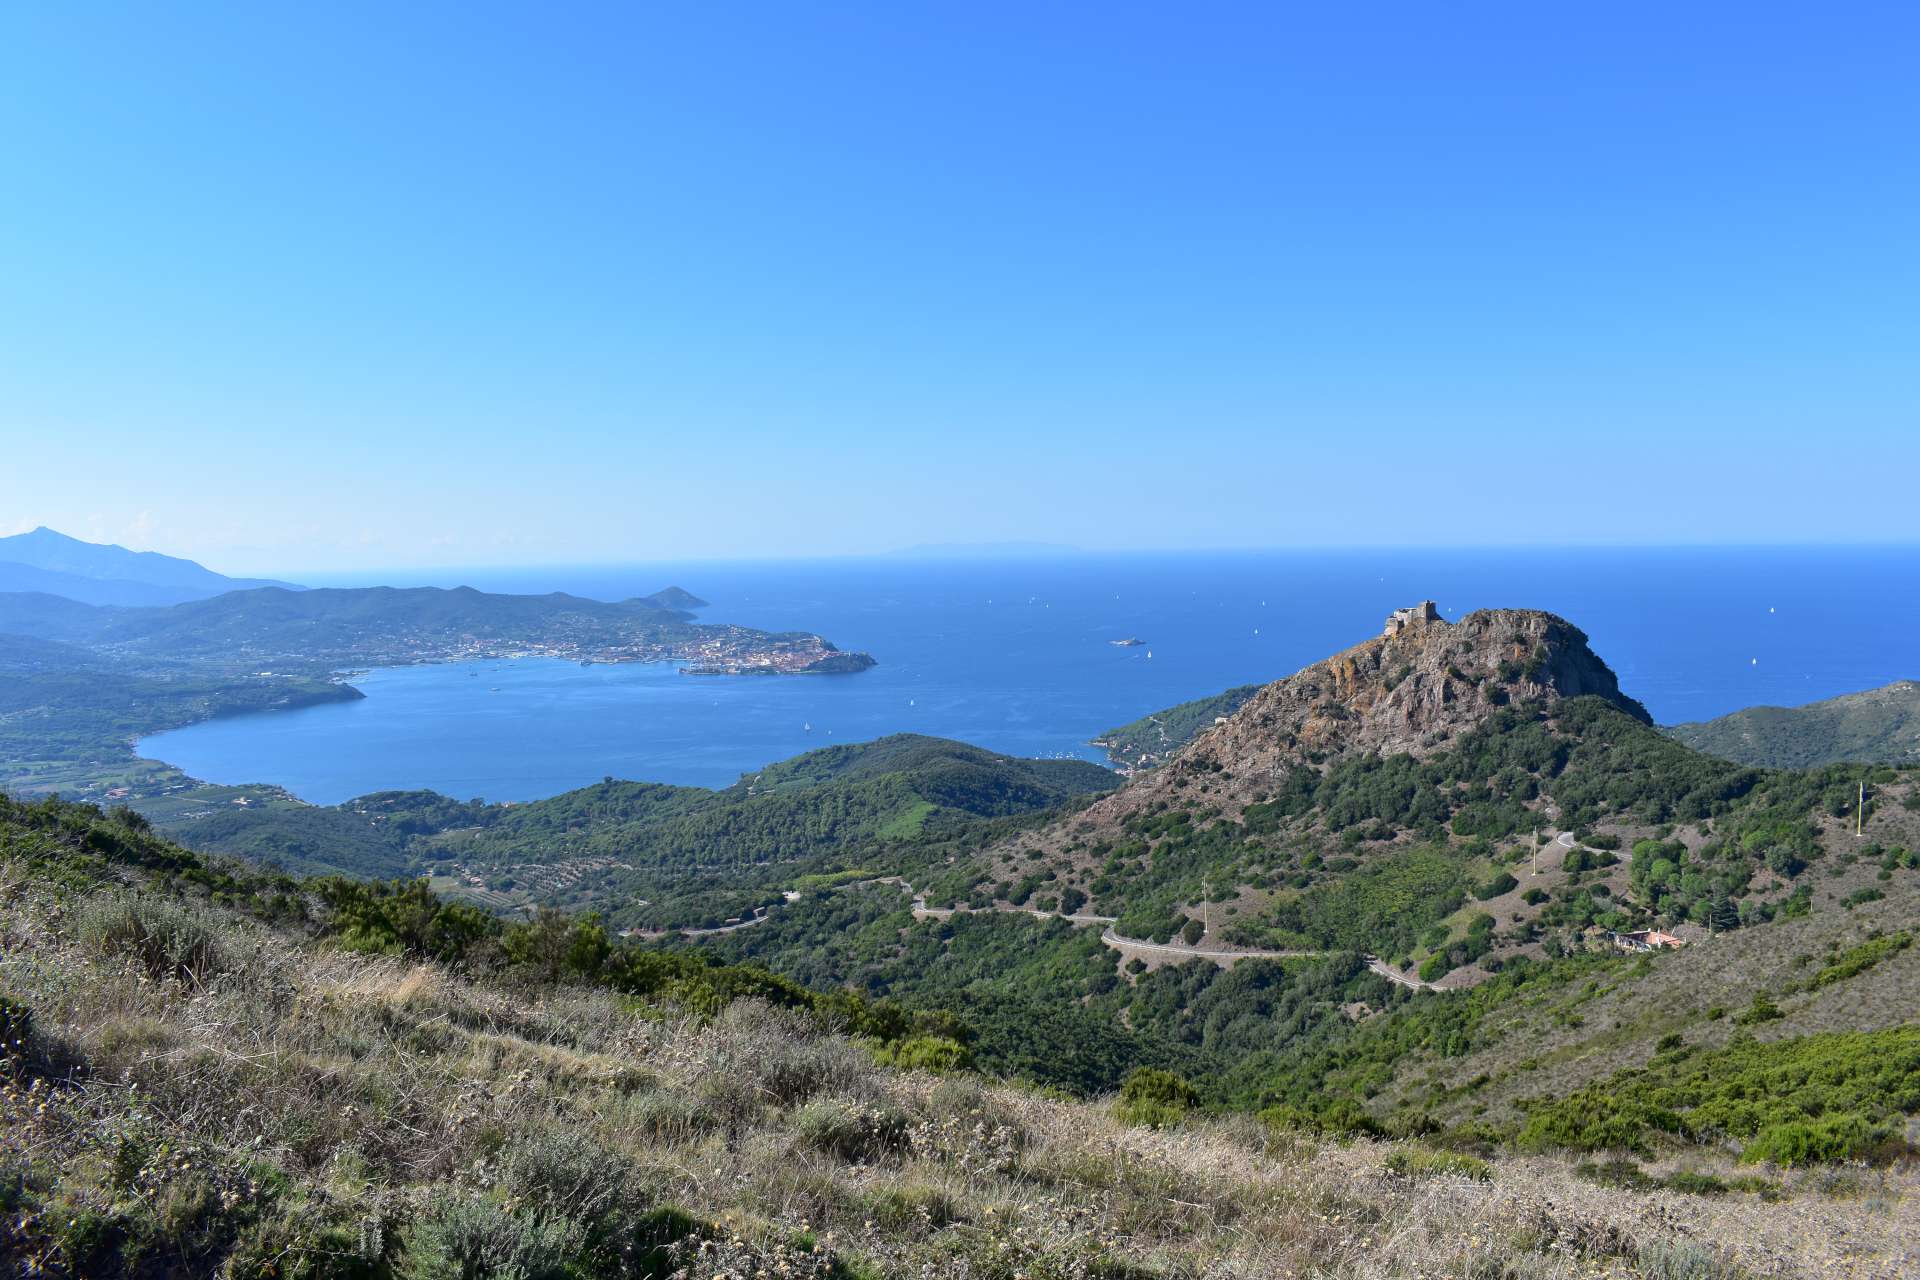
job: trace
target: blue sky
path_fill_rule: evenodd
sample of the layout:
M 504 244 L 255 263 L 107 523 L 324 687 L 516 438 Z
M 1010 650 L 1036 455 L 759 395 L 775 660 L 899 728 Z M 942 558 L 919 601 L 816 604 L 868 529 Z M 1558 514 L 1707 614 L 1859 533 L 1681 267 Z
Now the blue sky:
M 1920 14 L 1912 5 L 997 5 L 15 5 L 0 28 L 0 533 L 41 523 L 245 571 L 869 552 L 929 541 L 1040 540 L 1098 548 L 1410 543 L 1912 541 L 1920 428 Z

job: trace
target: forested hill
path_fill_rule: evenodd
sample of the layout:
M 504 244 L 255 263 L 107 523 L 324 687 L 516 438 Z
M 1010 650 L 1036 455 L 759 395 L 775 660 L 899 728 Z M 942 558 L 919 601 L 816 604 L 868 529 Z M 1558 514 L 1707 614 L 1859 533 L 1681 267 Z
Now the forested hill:
M 1808 868 L 1829 858 L 1820 889 L 1870 898 L 1920 842 L 1915 775 L 1857 765 L 1779 772 L 1748 768 L 1692 750 L 1658 732 L 1572 625 L 1545 614 L 1498 610 L 1451 623 L 1422 619 L 1267 687 L 1165 764 L 1045 829 L 1013 835 L 930 880 L 929 903 L 1020 904 L 1044 882 L 1048 895 L 1117 919 L 1120 934 L 1162 943 L 1178 934 L 1219 947 L 1371 951 L 1411 980 L 1479 983 L 1512 957 L 1583 947 L 1589 929 L 1736 929 L 1804 913 L 1815 895 Z
M 1792 768 L 1847 762 L 1920 764 L 1920 682 L 1905 680 L 1874 689 L 1796 707 L 1751 707 L 1711 721 L 1680 724 L 1666 730 L 1676 740 L 1711 755 L 1749 765 Z
M 601 911 L 616 924 L 677 925 L 714 924 L 750 905 L 773 901 L 800 875 L 839 868 L 874 845 L 947 835 L 975 821 L 1039 812 L 1110 788 L 1119 780 L 1110 771 L 1084 761 L 1011 758 L 963 743 L 914 735 L 896 735 L 868 743 L 830 747 L 768 767 L 721 791 L 614 779 L 537 801 L 507 805 L 459 802 L 431 792 L 381 792 L 326 809 L 301 806 L 221 807 L 203 816 L 167 823 L 168 829 L 196 846 L 307 870 L 350 869 L 362 874 L 392 875 L 417 866 L 435 870 L 449 888 L 462 885 L 493 905 L 548 903 Z

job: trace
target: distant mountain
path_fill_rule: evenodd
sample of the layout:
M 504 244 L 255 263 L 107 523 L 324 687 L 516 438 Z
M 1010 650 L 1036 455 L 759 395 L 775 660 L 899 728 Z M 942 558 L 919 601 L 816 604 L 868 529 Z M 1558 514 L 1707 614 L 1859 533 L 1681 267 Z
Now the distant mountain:
M 1920 682 L 1905 680 L 1870 690 L 1791 708 L 1770 706 L 1752 707 L 1711 721 L 1675 725 L 1667 731 L 1673 738 L 1697 750 L 1739 763 L 1763 767 L 1798 768 L 1845 762 L 1920 764 Z
M 294 584 L 272 580 L 235 578 L 214 572 L 195 562 L 152 552 L 134 552 L 118 545 L 87 543 L 42 526 L 33 531 L 0 539 L 0 592 L 41 592 L 96 605 L 161 606 L 202 599 L 232 591 L 268 587 L 299 590 Z

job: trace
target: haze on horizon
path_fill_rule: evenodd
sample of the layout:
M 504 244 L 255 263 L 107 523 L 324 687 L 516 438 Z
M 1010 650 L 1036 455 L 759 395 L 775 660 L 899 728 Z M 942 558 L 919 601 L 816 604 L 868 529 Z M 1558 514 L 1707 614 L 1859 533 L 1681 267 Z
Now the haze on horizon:
M 1912 542 L 1920 444 L 1920 171 L 1907 162 L 1920 101 L 1920 12 L 1892 4 L 1809 12 L 1627 4 L 1584 15 L 1517 4 L 1315 12 L 1264 5 L 855 7 L 650 11 L 594 3 L 555 10 L 350 4 L 300 10 L 213 3 L 161 10 L 89 5 L 19 9 L 0 48 L 10 210 L 0 233 L 0 535 L 41 525 L 246 573 L 876 553 L 922 544 L 1037 542 L 1100 549 L 1414 544 Z

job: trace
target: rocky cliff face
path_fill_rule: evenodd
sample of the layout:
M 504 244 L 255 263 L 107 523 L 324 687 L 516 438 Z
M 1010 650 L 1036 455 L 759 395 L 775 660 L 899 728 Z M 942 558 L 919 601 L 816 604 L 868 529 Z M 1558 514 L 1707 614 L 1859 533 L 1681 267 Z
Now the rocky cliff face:
M 1263 688 L 1235 713 L 1196 738 L 1174 760 L 1101 803 L 1122 815 L 1203 780 L 1218 798 L 1247 799 L 1293 768 L 1326 765 L 1356 753 L 1428 755 L 1441 750 L 1504 705 L 1601 696 L 1643 722 L 1652 723 L 1642 705 L 1621 693 L 1616 676 L 1590 648 L 1583 632 L 1557 615 L 1528 610 L 1486 610 L 1449 623 L 1425 602 L 1392 615 L 1384 633 Z

